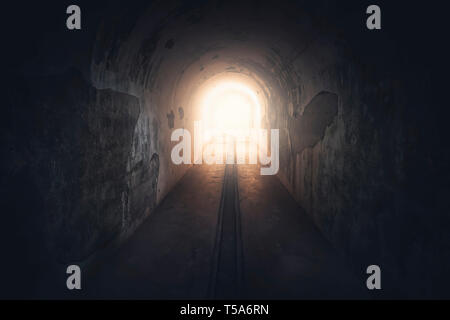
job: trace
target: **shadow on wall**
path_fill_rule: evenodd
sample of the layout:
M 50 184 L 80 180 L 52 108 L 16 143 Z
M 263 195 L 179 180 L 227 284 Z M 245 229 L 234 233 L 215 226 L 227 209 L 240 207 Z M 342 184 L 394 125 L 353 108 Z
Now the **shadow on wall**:
M 291 124 L 289 124 L 292 147 L 292 152 L 297 153 L 302 152 L 305 148 L 312 147 L 324 137 L 326 128 L 330 125 L 336 116 L 338 111 L 338 96 L 333 93 L 323 91 L 316 95 L 304 109 L 303 115 L 298 115 L 296 111 L 294 114 L 295 119 L 290 119 Z
M 159 171 L 159 155 L 152 152 L 150 122 L 141 111 L 139 100 L 133 96 L 107 89 L 99 90 L 89 85 L 78 71 L 70 70 L 61 75 L 21 79 L 7 101 L 15 119 L 32 119 L 32 124 L 20 127 L 11 127 L 8 143 L 15 150 L 7 160 L 10 167 L 2 179 L 2 189 L 6 190 L 20 179 L 20 184 L 27 186 L 26 195 L 13 188 L 8 201 L 11 212 L 19 210 L 21 215 L 8 215 L 2 224 L 9 227 L 2 232 L 2 238 L 14 240 L 12 257 L 18 254 L 18 259 L 10 262 L 10 292 L 17 292 L 19 297 L 33 293 L 30 283 L 39 286 L 36 279 L 56 279 L 40 273 L 50 273 L 54 270 L 65 270 L 66 264 L 82 264 L 123 234 L 130 234 L 156 206 L 157 187 Z M 35 265 L 32 273 L 24 278 L 28 281 L 21 281 L 23 275 L 12 272 L 20 265 Z M 32 254 L 21 251 L 35 246 Z M 34 202 L 24 208 L 24 199 Z M 40 288 L 52 288 L 51 284 L 47 283 Z M 8 288 L 2 288 L 2 292 L 8 292 Z M 21 230 L 18 240 L 17 230 Z

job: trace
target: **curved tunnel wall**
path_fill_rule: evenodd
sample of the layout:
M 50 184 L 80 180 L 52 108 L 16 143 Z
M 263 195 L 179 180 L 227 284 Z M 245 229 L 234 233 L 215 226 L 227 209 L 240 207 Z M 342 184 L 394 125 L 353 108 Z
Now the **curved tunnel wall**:
M 68 59 L 49 69 L 56 70 L 53 74 L 43 74 L 39 66 L 32 67 L 33 73 L 18 77 L 10 101 L 38 119 L 27 131 L 8 141 L 12 145 L 26 146 L 10 155 L 14 167 L 9 169 L 9 180 L 21 175 L 40 193 L 35 200 L 43 209 L 36 219 L 44 232 L 32 228 L 43 244 L 32 244 L 56 263 L 84 262 L 118 239 L 125 239 L 144 220 L 184 174 L 189 166 L 174 166 L 170 160 L 172 129 L 183 127 L 193 131 L 195 108 L 193 97 L 202 84 L 216 77 L 243 79 L 259 90 L 265 109 L 264 127 L 280 129 L 280 180 L 311 217 L 327 239 L 348 259 L 358 275 L 363 266 L 375 263 L 386 265 L 387 277 L 406 284 L 413 275 L 423 274 L 436 257 L 432 239 L 417 236 L 423 228 L 430 228 L 436 223 L 423 217 L 433 199 L 424 194 L 418 207 L 414 201 L 418 185 L 429 179 L 426 173 L 417 173 L 416 169 L 421 160 L 435 157 L 432 151 L 422 154 L 418 151 L 424 142 L 417 127 L 431 128 L 431 117 L 411 118 L 409 113 L 424 100 L 409 100 L 405 88 L 426 86 L 427 76 L 418 83 L 411 83 L 403 69 L 395 65 L 396 53 L 381 63 L 391 63 L 390 73 L 380 73 L 373 56 L 351 42 L 355 39 L 368 46 L 357 32 L 351 33 L 333 13 L 340 8 L 337 2 L 324 1 L 314 6 L 305 1 L 274 3 L 200 2 L 187 3 L 156 2 L 151 5 L 138 1 L 129 5 L 124 15 L 120 3 L 111 6 L 87 32 L 84 59 Z M 16 108 L 12 116 L 25 117 Z M 375 50 L 376 42 L 367 51 Z M 428 284 L 430 275 L 422 280 Z

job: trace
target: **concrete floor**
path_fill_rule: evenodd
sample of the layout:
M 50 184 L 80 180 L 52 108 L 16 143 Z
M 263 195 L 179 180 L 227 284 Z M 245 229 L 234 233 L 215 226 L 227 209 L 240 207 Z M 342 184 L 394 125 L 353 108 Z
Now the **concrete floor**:
M 84 291 L 87 298 L 183 299 L 197 299 L 208 298 L 208 289 L 212 267 L 225 166 L 203 166 L 192 167 L 180 182 L 127 242 L 102 262 L 95 274 L 84 280 Z M 239 298 L 281 299 L 312 298 L 364 298 L 362 287 L 366 284 L 357 282 L 350 275 L 342 262 L 308 217 L 293 199 L 275 176 L 260 176 L 258 166 L 243 165 L 238 167 L 238 182 L 240 210 L 243 283 Z
M 261 176 L 258 166 L 239 166 L 239 191 L 242 225 L 242 231 L 244 258 L 244 271 L 247 297 L 263 299 L 322 299 L 365 298 L 365 283 L 358 282 L 348 271 L 344 264 L 310 219 L 275 176 Z

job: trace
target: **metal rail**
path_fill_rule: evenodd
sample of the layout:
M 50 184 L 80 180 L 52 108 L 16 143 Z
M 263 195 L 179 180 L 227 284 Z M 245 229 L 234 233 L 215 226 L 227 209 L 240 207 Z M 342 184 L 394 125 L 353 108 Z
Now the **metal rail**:
M 218 220 L 216 230 L 216 235 L 211 268 L 210 280 L 208 288 L 208 297 L 212 299 L 234 299 L 244 297 L 243 276 L 243 256 L 241 230 L 241 223 L 238 184 L 237 169 L 237 165 L 233 165 L 227 164 L 225 168 L 221 198 L 218 215 Z

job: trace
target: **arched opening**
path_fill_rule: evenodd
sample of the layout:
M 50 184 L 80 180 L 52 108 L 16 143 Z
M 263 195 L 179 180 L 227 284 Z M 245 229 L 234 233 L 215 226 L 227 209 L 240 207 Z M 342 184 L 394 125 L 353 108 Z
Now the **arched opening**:
M 252 131 L 260 128 L 261 122 L 261 108 L 254 92 L 243 83 L 235 82 L 221 82 L 205 90 L 201 105 L 202 140 L 205 145 L 206 151 L 206 157 L 208 157 L 208 153 L 213 152 L 216 160 L 221 163 L 224 155 L 228 161 L 234 162 L 235 155 L 242 162 L 244 162 L 251 148 L 251 137 Z
M 251 141 L 258 129 L 264 127 L 267 102 L 261 86 L 253 79 L 242 73 L 232 72 L 222 72 L 202 81 L 195 89 L 190 101 L 190 108 L 193 112 L 195 124 L 195 142 L 194 148 L 202 148 L 201 158 L 195 158 L 194 163 L 218 164 L 231 161 L 230 156 L 238 162 L 243 163 L 248 162 L 250 150 L 257 150 L 256 141 Z
M 248 138 L 250 129 L 255 129 L 260 128 L 261 122 L 261 108 L 254 92 L 249 88 L 243 84 L 235 82 L 226 82 L 216 85 L 205 94 L 202 106 L 202 120 L 205 130 L 204 138 L 206 141 L 216 137 L 225 135 L 232 136 L 239 140 L 244 140 Z

